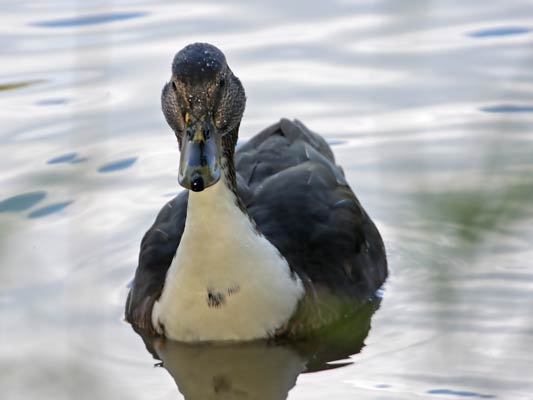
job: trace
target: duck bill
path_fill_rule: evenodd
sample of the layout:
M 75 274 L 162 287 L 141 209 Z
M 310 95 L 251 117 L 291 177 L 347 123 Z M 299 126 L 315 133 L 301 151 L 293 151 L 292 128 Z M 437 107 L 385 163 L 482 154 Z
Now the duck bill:
M 208 122 L 199 122 L 188 126 L 186 131 L 187 133 L 182 139 L 180 163 L 178 180 L 181 186 L 192 191 L 199 192 L 219 181 L 221 172 L 221 140 L 212 123 Z

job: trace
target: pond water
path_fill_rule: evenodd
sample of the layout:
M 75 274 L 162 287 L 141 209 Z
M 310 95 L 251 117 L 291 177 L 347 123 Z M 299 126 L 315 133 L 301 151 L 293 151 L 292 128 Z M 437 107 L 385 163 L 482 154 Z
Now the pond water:
M 2 3 L 0 34 L 0 360 L 2 399 L 76 399 L 92 398 L 166 399 L 185 398 L 346 399 L 481 398 L 526 399 L 533 397 L 533 135 L 533 1 L 509 0 L 504 2 L 347 0 L 320 3 L 303 1 L 97 1 L 33 0 Z M 363 316 L 352 332 L 357 338 L 348 349 L 327 349 L 322 360 L 317 347 L 303 349 L 290 345 L 271 346 L 255 344 L 207 349 L 157 342 L 147 344 L 163 361 L 163 369 L 122 317 L 127 287 L 134 273 L 140 240 L 161 206 L 180 190 L 176 182 L 178 147 L 160 111 L 160 90 L 169 76 L 173 53 L 194 41 L 208 41 L 220 47 L 247 90 L 248 102 L 240 133 L 243 140 L 282 117 L 297 118 L 328 139 L 355 192 L 380 229 L 386 244 L 391 272 L 378 311 Z

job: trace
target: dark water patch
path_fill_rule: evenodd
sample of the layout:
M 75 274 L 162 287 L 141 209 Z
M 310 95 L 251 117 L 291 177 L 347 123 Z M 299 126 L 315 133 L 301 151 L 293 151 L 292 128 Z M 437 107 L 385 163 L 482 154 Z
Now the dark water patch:
M 24 211 L 32 207 L 41 201 L 46 197 L 47 193 L 44 191 L 35 191 L 33 192 L 29 192 L 14 196 L 6 199 L 0 202 L 0 212 L 17 212 Z
M 533 112 L 533 105 L 522 105 L 504 104 L 500 104 L 502 105 L 497 105 L 485 107 L 482 107 L 480 110 L 484 112 L 493 113 L 514 113 Z
M 475 392 L 467 391 L 460 391 L 448 389 L 435 389 L 427 391 L 428 394 L 445 395 L 464 397 L 479 398 L 495 398 L 496 396 L 497 395 L 489 394 L 483 394 Z
M 70 153 L 67 153 L 53 158 L 47 161 L 47 164 L 51 164 L 68 163 L 73 162 L 76 158 L 78 154 L 74 152 Z
M 36 22 L 32 23 L 33 26 L 46 27 L 64 27 L 83 26 L 101 24 L 130 19 L 142 17 L 149 14 L 146 12 L 117 12 L 113 13 L 97 14 L 91 15 L 79 16 L 68 18 Z
M 47 99 L 43 99 L 36 102 L 35 104 L 41 106 L 47 106 L 62 105 L 67 103 L 68 101 L 68 99 L 64 98 L 49 98 Z
M 103 173 L 107 173 L 125 169 L 130 167 L 136 162 L 137 158 L 138 157 L 130 157 L 132 158 L 128 158 L 115 161 L 105 164 L 98 169 L 98 172 Z
M 0 91 L 14 90 L 15 89 L 22 88 L 39 83 L 41 83 L 45 81 L 43 80 L 35 80 L 31 81 L 25 81 L 15 82 L 0 84 Z
M 496 28 L 492 28 L 475 31 L 468 33 L 468 36 L 478 38 L 500 36 L 508 36 L 524 34 L 531 32 L 531 28 L 521 27 L 500 27 Z
M 54 203 L 44 207 L 38 209 L 32 212 L 28 215 L 28 218 L 32 219 L 47 216 L 58 212 L 62 210 L 74 202 L 72 201 L 63 201 L 65 202 L 60 202 Z

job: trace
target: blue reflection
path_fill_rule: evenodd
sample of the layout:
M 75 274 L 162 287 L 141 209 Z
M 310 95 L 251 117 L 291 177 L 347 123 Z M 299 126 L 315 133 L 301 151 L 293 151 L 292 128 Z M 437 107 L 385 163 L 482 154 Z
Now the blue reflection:
M 347 142 L 346 140 L 336 139 L 328 139 L 327 142 L 331 147 L 344 144 Z
M 47 161 L 47 164 L 51 164 L 68 163 L 72 162 L 76 159 L 77 155 L 77 153 L 73 152 L 69 153 L 68 153 L 58 156 Z
M 62 105 L 67 103 L 68 101 L 68 99 L 64 98 L 49 98 L 47 99 L 43 99 L 36 102 L 37 105 L 41 106 L 58 105 Z
M 65 202 L 60 202 L 54 203 L 44 207 L 38 209 L 32 212 L 27 217 L 31 219 L 43 217 L 60 211 L 67 207 L 69 205 L 73 203 L 73 201 L 63 201 Z
M 432 394 L 443 395 L 448 395 L 464 397 L 487 398 L 495 398 L 496 396 L 497 395 L 489 394 L 483 394 L 474 392 L 466 391 L 459 391 L 448 389 L 432 389 L 434 390 L 430 390 L 426 393 Z
M 476 31 L 468 33 L 468 36 L 481 38 L 482 37 L 505 36 L 518 35 L 528 33 L 532 30 L 524 27 L 501 27 L 499 28 L 494 28 Z
M 102 166 L 98 169 L 98 172 L 103 173 L 113 172 L 116 171 L 125 169 L 130 167 L 136 162 L 137 158 L 138 157 L 130 157 L 132 158 L 128 158 L 115 161 L 106 164 Z
M 86 157 L 78 157 L 74 159 L 69 163 L 73 164 L 76 164 L 87 161 L 89 159 Z
M 529 112 L 533 112 L 533 105 L 522 105 L 504 104 L 499 105 L 491 106 L 481 108 L 481 111 L 492 113 L 512 113 Z
M 148 14 L 147 12 L 116 12 L 114 13 L 99 14 L 93 15 L 81 16 L 69 18 L 43 21 L 32 23 L 33 26 L 46 27 L 65 27 L 80 26 L 100 24 L 142 17 Z
M 32 192 L 25 193 L 8 198 L 0 202 L 0 212 L 15 212 L 24 211 L 32 207 L 41 201 L 46 197 L 47 193 L 44 191 L 36 191 Z

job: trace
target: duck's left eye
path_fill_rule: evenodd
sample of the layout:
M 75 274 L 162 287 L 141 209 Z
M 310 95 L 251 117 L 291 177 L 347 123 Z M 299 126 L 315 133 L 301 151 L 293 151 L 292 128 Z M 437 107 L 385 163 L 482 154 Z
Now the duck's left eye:
M 225 78 L 223 77 L 221 77 L 219 81 L 219 85 L 221 88 L 224 87 L 225 83 Z

